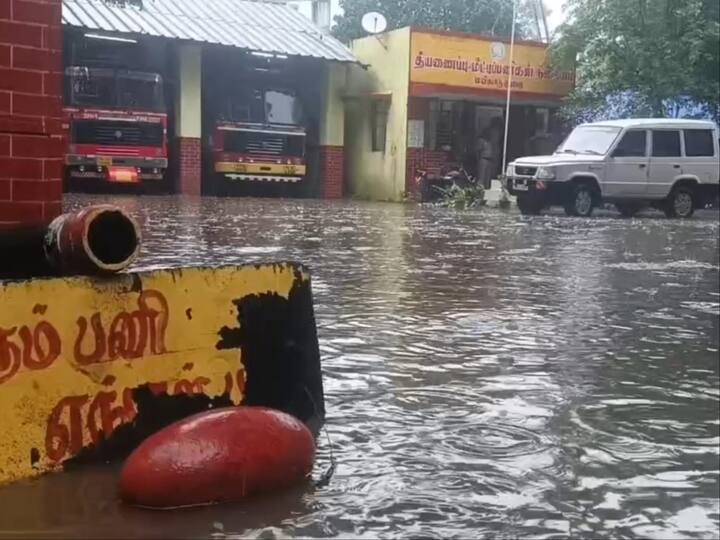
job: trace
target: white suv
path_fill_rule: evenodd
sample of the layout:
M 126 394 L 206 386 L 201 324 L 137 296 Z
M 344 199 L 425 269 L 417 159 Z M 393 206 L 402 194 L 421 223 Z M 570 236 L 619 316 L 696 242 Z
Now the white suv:
M 552 156 L 523 157 L 511 163 L 507 170 L 508 190 L 518 198 L 518 206 L 523 214 L 538 214 L 545 206 L 562 205 L 568 215 L 588 217 L 603 202 L 613 203 L 623 216 L 630 217 L 647 205 L 663 210 L 668 217 L 690 218 L 695 210 L 717 202 L 720 192 L 720 153 L 718 128 L 713 122 L 703 121 L 660 119 L 634 119 L 585 124 L 576 128 Z

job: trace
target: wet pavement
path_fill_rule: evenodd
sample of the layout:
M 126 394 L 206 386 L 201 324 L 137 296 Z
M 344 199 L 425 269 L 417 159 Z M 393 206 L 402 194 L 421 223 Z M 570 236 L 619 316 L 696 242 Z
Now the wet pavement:
M 329 434 L 338 469 L 328 488 L 305 487 L 276 496 L 236 504 L 178 512 L 151 513 L 123 507 L 115 500 L 115 466 L 50 476 L 0 489 L 0 531 L 9 536 L 40 537 L 289 537 L 440 538 L 462 537 L 711 538 L 719 536 L 720 509 L 719 228 L 718 213 L 705 213 L 688 222 L 666 220 L 658 214 L 627 221 L 608 213 L 587 221 L 556 215 L 529 218 L 493 210 L 462 212 L 411 206 L 344 202 L 239 200 L 113 197 L 108 200 L 128 209 L 143 225 L 145 242 L 139 268 L 295 259 L 313 269 L 316 310 L 324 366 Z M 328 466 L 331 445 L 322 439 L 317 472 Z M 73 196 L 69 207 L 108 199 Z

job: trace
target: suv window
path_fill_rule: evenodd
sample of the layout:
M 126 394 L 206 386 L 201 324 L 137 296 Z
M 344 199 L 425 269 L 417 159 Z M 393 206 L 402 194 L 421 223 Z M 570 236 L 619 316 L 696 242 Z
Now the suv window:
M 653 157 L 681 157 L 680 131 L 658 130 L 653 132 Z
M 647 132 L 644 130 L 631 130 L 626 133 L 621 141 L 618 145 L 613 153 L 613 157 L 645 157 L 647 153 Z
M 693 129 L 691 130 L 685 130 L 684 134 L 685 138 L 686 157 L 714 157 L 714 147 L 713 132 L 709 130 Z

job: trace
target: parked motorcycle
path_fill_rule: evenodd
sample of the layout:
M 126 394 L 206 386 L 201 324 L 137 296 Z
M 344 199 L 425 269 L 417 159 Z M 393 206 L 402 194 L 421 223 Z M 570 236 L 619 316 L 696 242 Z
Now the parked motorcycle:
M 420 203 L 435 202 L 443 198 L 444 194 L 451 188 L 455 186 L 463 189 L 476 184 L 476 179 L 461 165 L 450 165 L 443 169 L 440 175 L 435 175 L 429 174 L 427 170 L 419 168 L 416 172 L 415 182 L 419 187 Z

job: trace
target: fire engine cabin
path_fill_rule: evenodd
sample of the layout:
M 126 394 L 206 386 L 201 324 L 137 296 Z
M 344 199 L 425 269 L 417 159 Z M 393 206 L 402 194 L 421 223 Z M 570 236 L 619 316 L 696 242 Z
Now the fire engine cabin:
M 322 87 L 318 82 L 322 79 L 322 64 L 311 60 L 291 58 L 281 55 L 247 52 L 229 56 L 225 50 L 207 47 L 204 54 L 203 132 L 206 173 L 206 192 L 221 195 L 282 196 L 300 196 L 312 193 L 315 176 L 318 172 L 312 157 L 317 153 L 317 128 L 320 118 Z
M 302 124 L 303 114 L 298 97 L 287 89 L 241 89 L 226 101 L 226 106 L 218 116 L 213 137 L 213 147 L 215 172 L 230 181 L 299 182 L 305 177 L 307 168 L 305 159 L 306 131 Z
M 70 63 L 65 69 L 65 104 L 64 115 L 68 138 L 68 144 L 65 160 L 65 177 L 69 184 L 89 186 L 100 184 L 147 184 L 162 185 L 168 165 L 168 146 L 167 141 L 168 125 L 163 78 L 160 73 L 141 68 L 128 67 L 126 58 L 136 58 L 138 44 L 133 50 L 136 54 L 128 56 L 126 48 L 133 44 L 107 43 L 84 36 L 71 36 L 72 52 Z

